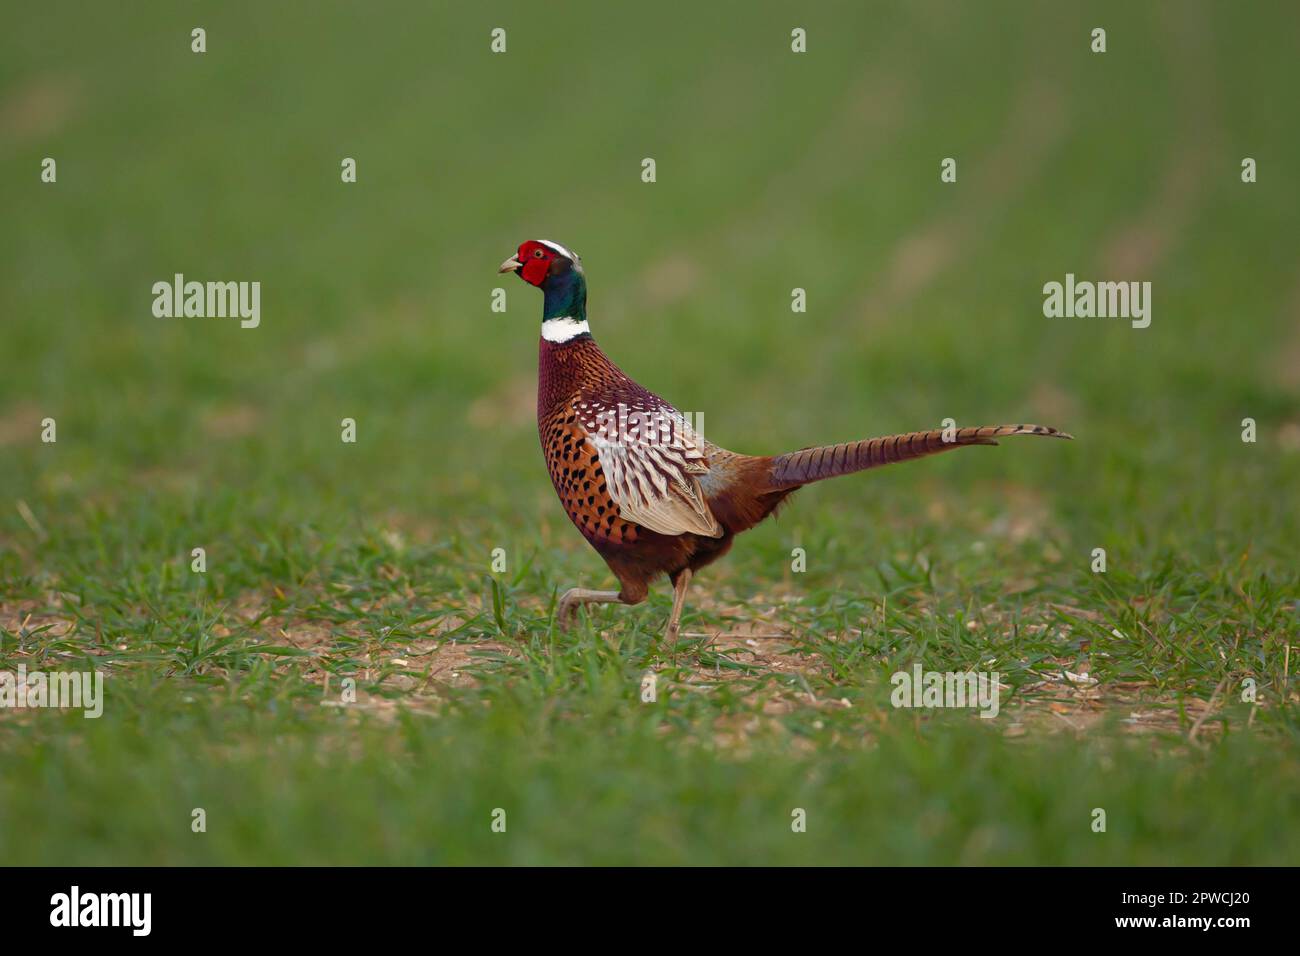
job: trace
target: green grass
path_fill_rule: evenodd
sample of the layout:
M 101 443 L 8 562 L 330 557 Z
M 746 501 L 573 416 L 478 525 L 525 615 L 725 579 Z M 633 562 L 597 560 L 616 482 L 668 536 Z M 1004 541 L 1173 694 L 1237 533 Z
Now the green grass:
M 144 4 L 111 13 L 58 2 L 10 12 L 0 48 L 0 387 L 0 671 L 98 668 L 108 673 L 105 714 L 0 710 L 0 858 L 16 863 L 1289 863 L 1299 850 L 1297 716 L 1300 441 L 1297 128 L 1279 95 L 1297 87 L 1296 14 L 1287 4 L 1111 4 L 1058 10 L 1011 2 L 979 5 L 821 4 L 807 14 L 776 4 L 548 5 Z M 556 593 L 613 580 L 561 512 L 541 463 L 532 411 L 538 296 L 493 269 L 524 238 L 564 241 L 584 256 L 595 336 L 629 374 L 704 420 L 710 440 L 755 454 L 937 425 L 1038 421 L 1073 432 L 1075 443 L 1015 440 L 810 487 L 694 582 L 675 659 L 652 654 L 670 604 L 664 586 L 639 608 L 596 608 L 570 636 L 550 626 Z M 936 670 L 998 670 L 1005 688 L 998 717 L 892 708 L 890 675 L 917 662 Z M 1042 285 L 1065 276 L 1153 282 L 1153 325 L 1042 317 Z M 152 317 L 151 285 L 173 275 L 262 281 L 262 323 Z M 809 54 L 789 53 L 791 27 L 808 29 Z M 487 52 L 494 26 L 508 28 L 508 54 Z M 339 183 L 341 157 L 357 157 L 359 182 Z M 658 700 L 640 701 L 645 669 L 655 667 Z M 958 158 L 958 183 L 938 182 L 942 157 Z M 208 53 L 188 52 L 192 27 L 207 27 Z M 1087 50 L 1095 25 L 1108 28 L 1108 53 Z M 58 159 L 58 184 L 38 181 L 43 157 Z M 793 287 L 808 289 L 809 312 L 790 315 Z M 1258 159 L 1259 182 L 1240 182 L 1241 157 Z M 639 181 L 644 156 L 657 158 L 658 182 Z M 495 286 L 507 288 L 507 314 L 488 309 Z M 342 418 L 357 420 L 358 443 L 340 442 Z M 58 442 L 40 442 L 43 418 L 57 419 Z M 207 573 L 190 572 L 194 547 L 207 549 Z M 1257 420 L 1259 441 L 1241 442 L 1244 417 Z

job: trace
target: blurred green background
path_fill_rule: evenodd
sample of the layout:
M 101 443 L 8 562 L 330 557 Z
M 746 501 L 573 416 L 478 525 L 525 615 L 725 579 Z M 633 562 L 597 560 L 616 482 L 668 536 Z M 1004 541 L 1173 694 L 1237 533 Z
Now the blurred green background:
M 108 666 L 116 705 L 99 722 L 0 712 L 0 855 L 26 862 L 339 862 L 307 844 L 341 818 L 354 825 L 353 861 L 1262 862 L 1295 852 L 1294 813 L 1239 793 L 1242 774 L 1295 784 L 1294 677 L 1300 470 L 1300 137 L 1295 118 L 1300 18 L 1293 3 L 718 3 L 141 3 L 5 3 L 0 58 L 0 627 L 0 667 Z M 861 642 L 809 651 L 807 669 L 790 674 L 724 653 L 746 693 L 666 693 L 661 714 L 637 708 L 638 674 L 668 602 L 597 611 L 583 638 L 556 639 L 546 613 L 555 590 L 612 580 L 553 500 L 533 424 L 538 295 L 494 267 L 527 238 L 554 238 L 582 254 L 596 339 L 632 377 L 704 420 L 710 440 L 752 454 L 957 423 L 1042 422 L 1075 434 L 1072 445 L 1020 440 L 816 486 L 697 580 L 686 631 L 773 622 L 810 643 L 857 626 Z M 1062 741 L 1049 714 L 1041 754 L 983 726 L 890 713 L 880 682 L 897 665 L 974 666 L 992 641 L 1021 686 L 1045 666 L 1088 665 L 1122 696 L 1096 734 Z M 1153 282 L 1153 322 L 1043 318 L 1043 283 L 1078 278 Z M 494 843 L 430 833 L 424 854 L 397 838 L 423 817 L 422 795 L 456 795 L 456 832 L 479 827 L 497 787 L 536 811 L 528 839 Z M 261 281 L 261 322 L 152 316 L 153 282 L 186 279 Z M 788 832 L 788 796 L 765 767 L 779 766 L 838 822 L 802 845 L 753 837 L 763 819 Z M 1132 831 L 1103 845 L 1086 830 L 1087 787 L 1119 760 L 1110 799 L 1133 806 Z M 444 635 L 485 647 L 472 686 L 430 677 L 428 641 Z M 398 711 L 350 717 L 319 707 L 322 675 L 349 676 Z M 1172 713 L 1163 751 L 1186 763 L 1149 762 L 1120 725 L 1135 707 Z M 554 810 L 604 772 L 611 800 L 581 831 L 556 825 Z M 239 827 L 191 841 L 188 817 L 202 783 Z M 324 798 L 320 765 L 298 746 L 381 774 Z M 769 706 L 805 689 L 856 704 L 835 716 Z M 1267 687 L 1266 707 L 1219 713 L 1245 675 Z M 740 748 L 719 745 L 720 725 L 764 725 Z M 855 804 L 856 781 L 893 772 L 897 784 Z M 650 836 L 630 805 L 663 787 Z M 1167 785 L 1189 802 L 1158 818 L 1149 801 Z M 189 573 L 190 548 L 207 548 L 209 572 Z M 808 574 L 789 573 L 792 547 L 808 549 Z M 494 547 L 510 556 L 505 579 L 488 573 Z M 1107 576 L 1088 570 L 1095 547 L 1108 549 Z M 744 826 L 753 841 L 741 856 L 727 826 Z M 958 160 L 958 182 L 939 182 L 942 158 Z M 1074 610 L 1032 635 L 1052 604 Z M 507 29 L 507 53 L 489 52 L 492 28 Z M 790 313 L 792 288 L 807 289 L 808 312 Z M 42 158 L 57 159 L 57 184 L 40 182 Z M 358 443 L 339 441 L 342 418 L 357 420 Z M 43 418 L 57 419 L 58 443 L 39 441 Z M 807 30 L 808 53 L 790 52 L 792 28 Z M 357 159 L 358 182 L 340 182 L 342 158 Z M 1258 183 L 1241 182 L 1242 158 L 1258 161 Z M 489 311 L 495 287 L 507 289 L 507 314 Z M 206 29 L 207 53 L 190 52 L 192 28 Z M 657 183 L 640 181 L 642 158 L 657 160 Z M 988 812 L 967 812 L 979 777 Z M 1258 442 L 1240 441 L 1244 417 L 1258 422 Z M 1104 55 L 1089 49 L 1096 26 L 1108 31 Z M 683 663 L 664 682 L 701 676 Z M 438 713 L 436 732 L 409 708 Z

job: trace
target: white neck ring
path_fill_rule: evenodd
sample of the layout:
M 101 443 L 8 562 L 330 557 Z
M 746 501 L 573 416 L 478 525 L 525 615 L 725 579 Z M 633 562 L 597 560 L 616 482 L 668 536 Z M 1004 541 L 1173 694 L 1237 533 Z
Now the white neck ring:
M 590 331 L 588 323 L 585 319 L 578 321 L 566 316 L 547 319 L 542 322 L 541 331 L 542 338 L 549 342 L 556 343 L 563 343 Z

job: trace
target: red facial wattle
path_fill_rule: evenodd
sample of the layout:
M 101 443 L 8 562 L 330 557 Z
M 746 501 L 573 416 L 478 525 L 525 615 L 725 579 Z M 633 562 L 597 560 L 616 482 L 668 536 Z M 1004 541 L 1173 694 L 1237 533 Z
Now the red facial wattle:
M 535 286 L 541 286 L 547 275 L 550 264 L 550 256 L 538 256 L 531 250 L 521 255 L 522 267 L 519 273 L 524 280 Z

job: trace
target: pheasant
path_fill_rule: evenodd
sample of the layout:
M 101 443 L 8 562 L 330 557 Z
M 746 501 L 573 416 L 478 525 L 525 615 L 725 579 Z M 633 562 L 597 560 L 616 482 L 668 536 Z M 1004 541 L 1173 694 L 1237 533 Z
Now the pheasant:
M 558 242 L 530 239 L 500 266 L 499 273 L 512 272 L 544 293 L 540 343 L 537 414 L 540 439 L 550 477 L 568 517 L 609 566 L 621 585 L 620 591 L 569 588 L 557 603 L 556 622 L 567 630 L 581 604 L 620 602 L 634 606 L 646 598 L 650 584 L 662 574 L 671 580 L 675 596 L 663 640 L 669 650 L 675 646 L 688 585 L 694 573 L 729 552 L 735 535 L 757 525 L 798 488 L 813 482 L 970 445 L 996 445 L 999 437 L 1021 434 L 1071 438 L 1053 427 L 1025 424 L 923 431 L 805 449 L 775 456 L 751 456 L 730 451 L 705 440 L 673 406 L 629 378 L 597 345 L 589 330 L 586 311 L 587 289 L 580 257 Z

